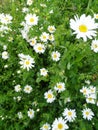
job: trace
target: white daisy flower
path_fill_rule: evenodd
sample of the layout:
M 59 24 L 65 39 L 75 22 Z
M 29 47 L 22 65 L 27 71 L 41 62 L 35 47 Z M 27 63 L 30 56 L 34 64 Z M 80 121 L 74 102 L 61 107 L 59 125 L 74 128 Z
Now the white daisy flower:
M 90 94 L 95 93 L 96 93 L 96 87 L 92 86 L 90 86 L 89 91 L 90 89 Z
M 22 97 L 21 96 L 17 96 L 17 101 L 20 101 Z
M 30 5 L 28 6 L 32 5 L 33 1 L 34 0 L 27 0 L 27 5 Z
M 37 42 L 36 38 L 36 37 L 29 40 L 31 42 L 29 42 L 31 46 L 34 46 Z
M 59 82 L 59 84 L 58 82 L 54 88 L 57 92 L 58 90 L 58 94 L 59 93 L 65 90 L 65 84 L 63 82 Z
M 54 26 L 48 26 L 48 30 L 50 33 L 54 33 L 56 29 Z
M 56 119 L 58 118 L 55 119 L 52 125 L 52 130 L 65 130 L 69 128 L 68 125 L 67 125 L 65 120 L 61 117 L 60 118 Z
M 84 97 L 85 96 L 89 95 L 90 92 L 88 88 L 84 86 L 83 86 L 81 90 L 80 88 L 80 92 L 83 93 Z
M 50 130 L 51 129 L 50 124 L 46 123 L 39 129 L 42 130 Z
M 21 66 L 21 68 L 26 69 L 27 69 L 28 72 L 33 66 L 34 68 L 34 62 L 35 64 L 34 58 L 30 57 L 32 56 L 26 55 L 25 55 L 21 53 L 22 54 L 17 55 L 20 57 L 20 62 L 19 63 Z
M 94 18 L 97 19 L 98 19 L 98 14 L 94 14 Z
M 9 58 L 9 55 L 7 51 L 3 51 L 2 54 L 2 59 L 6 59 L 5 60 Z
M 13 19 L 11 15 L 10 14 L 6 14 L 2 16 L 1 20 L 0 20 L 2 24 L 6 24 L 6 25 L 11 23 L 12 19 Z
M 50 36 L 49 34 L 49 39 L 52 43 L 55 39 L 54 38 L 54 35 L 52 34 Z
M 35 15 L 37 14 L 27 14 L 25 18 L 27 25 L 28 25 L 32 26 L 33 24 L 33 26 L 36 25 L 37 25 L 38 21 L 38 16 Z
M 57 51 L 53 51 L 51 55 L 52 55 L 52 60 L 55 61 L 59 61 L 60 60 L 60 56 L 61 54 Z
M 47 76 L 48 72 L 48 70 L 44 68 L 40 69 L 40 75 L 45 76 Z
M 86 102 L 88 103 L 95 104 L 96 95 L 95 94 L 91 94 L 86 97 Z
M 21 90 L 21 86 L 19 84 L 14 87 L 16 92 L 20 92 Z
M 49 38 L 49 34 L 45 32 L 43 32 L 40 37 L 40 40 L 43 42 L 47 42 Z
M 93 39 L 91 38 L 96 36 L 96 31 L 94 30 L 98 28 L 98 24 L 96 23 L 95 22 L 94 17 L 93 19 L 90 15 L 86 16 L 85 14 L 81 15 L 80 19 L 78 16 L 73 17 L 75 18 L 75 20 L 73 19 L 70 20 L 70 26 L 72 30 L 73 28 L 74 32 L 73 34 L 76 34 L 76 38 L 79 39 L 79 38 L 83 38 L 84 41 L 87 41 L 87 38 L 91 39 Z
M 34 110 L 32 109 L 28 109 L 30 110 L 26 113 L 28 113 L 28 117 L 30 117 L 30 119 L 34 118 Z
M 5 44 L 3 47 L 3 50 L 7 50 L 7 46 Z
M 98 51 L 98 39 L 97 41 L 96 39 L 92 41 L 91 46 L 91 50 L 93 50 L 96 54 Z
M 23 116 L 22 112 L 18 112 L 17 114 L 19 119 L 22 119 L 23 117 Z
M 30 94 L 32 91 L 32 87 L 30 85 L 26 85 L 24 88 L 24 92 Z
M 40 54 L 45 52 L 45 48 L 46 49 L 44 44 L 38 43 L 34 45 L 34 48 L 35 52 Z
M 94 114 L 90 108 L 85 108 L 84 110 L 83 108 L 82 114 L 84 119 L 91 120 L 92 120 L 92 119 L 94 115 Z
M 47 103 L 52 103 L 55 99 L 55 97 L 52 90 L 47 90 L 49 91 L 44 93 L 44 97 L 47 101 Z
M 28 8 L 24 7 L 23 9 L 22 7 L 22 12 L 25 13 L 26 13 L 30 10 Z
M 74 121 L 76 117 L 76 113 L 75 109 L 66 109 L 68 108 L 64 109 L 63 115 L 67 121 L 72 122 Z

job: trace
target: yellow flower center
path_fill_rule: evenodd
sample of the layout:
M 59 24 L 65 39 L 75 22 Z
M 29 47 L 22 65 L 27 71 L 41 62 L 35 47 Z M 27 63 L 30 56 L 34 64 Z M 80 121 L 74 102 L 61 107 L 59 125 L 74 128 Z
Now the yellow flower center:
M 53 54 L 55 55 L 52 57 L 57 58 L 57 54 Z
M 86 115 L 89 115 L 89 112 L 86 112 Z
M 87 93 L 86 89 L 84 89 L 83 92 L 85 95 Z
M 57 88 L 62 89 L 62 85 L 58 85 Z
M 96 44 L 94 44 L 94 48 L 98 48 L 98 45 Z
M 83 24 L 79 26 L 79 31 L 85 33 L 89 30 L 88 29 L 86 25 Z
M 30 115 L 32 115 L 32 111 L 30 111 Z
M 52 98 L 53 97 L 52 94 L 48 94 L 48 98 Z
M 42 47 L 38 47 L 38 50 L 41 51 L 42 49 Z
M 63 126 L 60 122 L 58 125 L 59 130 L 60 129 L 64 128 L 63 127 Z
M 27 91 L 31 90 L 29 89 L 31 88 L 26 88 Z
M 25 63 L 27 64 L 25 65 L 29 65 L 30 63 L 31 62 L 27 60 Z
M 34 22 L 34 18 L 30 18 L 30 22 Z
M 93 98 L 88 98 L 89 101 L 92 101 Z
M 96 19 L 98 19 L 98 15 L 96 15 Z
M 53 28 L 51 26 L 49 30 L 52 31 L 53 31 Z
M 45 127 L 43 128 L 48 129 L 48 126 L 46 125 L 43 126 Z
M 68 114 L 68 116 L 72 116 L 72 112 L 69 111 Z
M 33 46 L 35 43 L 35 41 L 33 39 L 32 42 Z
M 43 35 L 43 39 L 46 39 L 46 37 L 47 36 Z

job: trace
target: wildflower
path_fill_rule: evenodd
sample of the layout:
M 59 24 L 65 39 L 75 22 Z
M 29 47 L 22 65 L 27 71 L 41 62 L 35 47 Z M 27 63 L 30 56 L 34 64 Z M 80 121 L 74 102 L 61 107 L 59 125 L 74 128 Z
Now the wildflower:
M 28 117 L 30 117 L 30 119 L 34 118 L 34 110 L 32 109 L 28 109 L 30 110 L 26 113 L 28 113 Z
M 36 38 L 37 37 L 30 39 L 29 42 L 30 40 L 30 45 L 33 46 L 37 43 Z
M 40 54 L 45 52 L 45 45 L 40 43 L 38 43 L 34 45 L 34 48 L 35 52 Z
M 43 32 L 40 37 L 41 41 L 43 42 L 47 42 L 49 38 L 49 34 L 45 32 Z
M 88 88 L 84 86 L 83 86 L 81 90 L 80 88 L 80 92 L 83 93 L 84 96 L 88 95 L 90 92 Z
M 63 115 L 67 121 L 72 122 L 74 121 L 76 117 L 76 113 L 74 109 L 66 109 L 68 108 L 64 109 Z
M 54 26 L 48 26 L 48 30 L 50 33 L 54 33 L 56 29 Z
M 47 101 L 47 103 L 51 103 L 55 100 L 55 96 L 53 95 L 53 91 L 51 90 L 47 90 L 49 91 L 44 93 L 45 98 Z
M 91 120 L 92 120 L 92 119 L 94 115 L 94 114 L 90 108 L 86 108 L 82 110 L 82 114 L 84 119 Z
M 98 40 L 93 40 L 91 46 L 91 50 L 93 50 L 96 54 L 98 51 Z
M 30 94 L 32 91 L 32 87 L 30 85 L 26 85 L 24 88 L 24 92 Z
M 18 112 L 17 114 L 19 119 L 23 118 L 22 112 Z
M 7 51 L 3 51 L 2 54 L 2 59 L 6 59 L 5 60 L 9 58 L 9 55 Z
M 45 69 L 45 68 L 41 68 L 43 69 L 40 69 L 40 75 L 45 76 L 47 76 L 48 70 Z
M 50 36 L 49 34 L 49 39 L 52 43 L 54 40 L 54 35 L 52 34 Z
M 98 28 L 98 24 L 96 23 L 95 22 L 94 18 L 93 18 L 89 15 L 87 16 L 84 14 L 80 16 L 80 18 L 77 16 L 73 17 L 75 18 L 75 20 L 71 19 L 70 22 L 70 26 L 72 30 L 73 28 L 74 32 L 73 34 L 76 34 L 76 38 L 79 39 L 79 38 L 83 38 L 84 41 L 87 41 L 87 38 L 91 39 L 93 39 L 91 38 L 96 36 L 96 31 L 94 30 Z
M 98 14 L 94 14 L 94 18 L 97 19 L 98 19 Z
M 36 25 L 37 25 L 38 21 L 38 16 L 36 16 L 36 14 L 31 15 L 33 14 L 27 14 L 25 18 L 27 25 L 28 25 L 32 26 L 33 24 L 33 26 Z
M 58 118 L 55 119 L 52 125 L 52 130 L 65 130 L 69 128 L 68 125 L 67 125 L 65 120 L 61 117 L 60 118 L 56 119 Z
M 17 85 L 14 87 L 16 92 L 20 92 L 21 90 L 21 86 L 19 85 Z
M 55 61 L 59 61 L 60 59 L 60 53 L 57 51 L 53 51 L 51 55 L 52 55 L 52 60 Z
M 61 92 L 65 90 L 65 84 L 63 82 L 59 82 L 59 84 L 58 82 L 54 88 L 56 90 L 60 93 Z
M 46 123 L 39 129 L 42 130 L 50 130 L 51 128 L 50 129 L 50 124 Z
M 27 5 L 30 5 L 28 6 L 32 5 L 33 1 L 34 0 L 27 0 Z
M 33 66 L 34 68 L 34 62 L 35 64 L 34 58 L 30 57 L 32 56 L 26 55 L 25 55 L 21 53 L 20 55 L 19 53 L 20 60 L 19 64 L 21 65 L 21 68 L 26 69 L 27 69 L 28 72 Z

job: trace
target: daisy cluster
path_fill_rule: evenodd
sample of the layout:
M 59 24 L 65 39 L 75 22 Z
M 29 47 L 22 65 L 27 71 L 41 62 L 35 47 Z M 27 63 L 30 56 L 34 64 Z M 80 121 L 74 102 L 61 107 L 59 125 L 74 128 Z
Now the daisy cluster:
M 92 50 L 96 53 L 98 52 L 98 40 L 97 36 L 98 22 L 96 21 L 98 18 L 98 14 L 94 14 L 93 16 L 82 14 L 81 16 L 75 15 L 73 20 L 72 17 L 69 22 L 70 37 L 65 38 L 67 34 L 63 28 L 66 25 L 59 25 L 60 20 L 55 16 L 57 10 L 54 9 L 55 7 L 48 8 L 49 4 L 52 4 L 51 0 L 46 0 L 47 5 L 43 1 L 37 3 L 36 1 L 32 0 L 26 0 L 25 4 L 21 4 L 22 8 L 20 12 L 21 16 L 19 24 L 17 21 L 15 27 L 12 19 L 17 20 L 18 16 L 17 17 L 2 13 L 0 15 L 0 33 L 2 34 L 2 38 L 0 48 L 2 51 L 0 52 L 1 60 L 1 68 L 0 72 L 4 77 L 0 76 L 0 80 L 2 83 L 0 87 L 0 94 L 2 94 L 0 102 L 0 120 L 7 122 L 18 122 L 19 125 L 23 125 L 23 129 L 44 130 L 64 130 L 74 128 L 72 127 L 76 125 L 81 126 L 77 123 L 87 120 L 87 123 L 92 122 L 98 117 L 96 113 L 93 108 L 93 106 L 97 108 L 98 106 L 97 91 L 97 87 L 92 85 L 89 81 L 85 81 L 86 85 L 81 85 L 86 78 L 88 79 L 92 77 L 87 77 L 83 74 L 87 72 L 88 76 L 88 70 L 85 70 L 82 74 L 82 63 L 78 64 L 78 61 L 81 62 L 82 57 L 85 59 L 84 63 L 86 64 L 86 58 L 80 55 L 80 50 L 76 50 L 78 53 L 73 52 L 74 48 L 73 44 L 71 44 L 70 40 L 77 40 L 77 49 L 79 41 L 84 45 L 78 49 L 80 49 L 85 46 L 86 42 L 90 43 L 90 47 L 89 52 L 95 55 Z M 9 33 L 10 27 L 12 24 L 13 35 Z M 93 68 L 94 73 L 98 66 Z M 76 58 L 78 57 L 74 54 L 79 54 L 80 58 Z M 76 34 L 76 39 L 71 35 Z M 93 85 L 94 79 L 93 81 L 94 76 L 91 80 Z M 7 116 L 6 111 L 9 111 Z M 18 12 L 18 9 L 14 10 Z M 92 62 L 92 66 L 90 67 L 94 66 Z M 74 75 L 76 74 L 80 77 Z M 72 28 L 73 34 L 71 31 Z M 61 33 L 61 35 L 57 33 Z
M 9 24 L 13 23 L 12 22 L 13 17 L 9 14 L 7 14 L 1 13 L 0 16 L 0 24 L 1 22 L 0 27 L 0 33 L 4 33 L 8 33 L 8 31 L 11 31 L 11 27 L 10 29 Z M 3 35 L 4 34 L 2 34 L 2 35 Z

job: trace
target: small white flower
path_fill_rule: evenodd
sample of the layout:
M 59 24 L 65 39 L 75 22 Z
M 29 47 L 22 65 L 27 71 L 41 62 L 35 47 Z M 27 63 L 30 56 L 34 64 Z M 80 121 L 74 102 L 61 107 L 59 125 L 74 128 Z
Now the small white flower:
M 4 14 L 6 15 L 2 15 L 0 20 L 2 24 L 6 24 L 4 25 L 10 24 L 13 18 L 12 17 L 10 14 Z
M 85 108 L 84 110 L 83 108 L 82 114 L 84 119 L 91 120 L 93 118 L 94 114 L 90 108 Z
M 50 33 L 54 33 L 56 29 L 54 26 L 48 26 L 48 30 Z
M 4 65 L 4 68 L 8 68 L 8 65 Z
M 3 50 L 7 50 L 7 46 L 5 44 L 3 47 Z
M 32 87 L 30 85 L 26 85 L 24 88 L 24 92 L 30 94 L 32 91 Z
M 24 7 L 23 9 L 22 7 L 22 12 L 25 13 L 26 13 L 30 10 L 28 8 Z
M 30 117 L 30 119 L 34 118 L 34 110 L 32 109 L 28 109 L 30 110 L 26 113 L 28 113 L 28 117 Z
M 25 18 L 27 25 L 28 25 L 32 26 L 33 24 L 33 26 L 36 25 L 37 25 L 38 21 L 38 16 L 35 15 L 37 14 L 27 14 Z
M 3 51 L 2 54 L 2 59 L 6 59 L 5 60 L 9 58 L 9 55 L 7 51 Z
M 31 42 L 29 42 L 31 46 L 33 46 L 37 43 L 36 38 L 36 37 L 29 40 Z
M 47 42 L 49 38 L 49 34 L 45 32 L 43 32 L 40 37 L 40 40 L 43 42 Z
M 76 38 L 79 39 L 79 38 L 83 38 L 84 41 L 87 41 L 87 38 L 91 39 L 96 36 L 96 31 L 94 30 L 98 28 L 98 24 L 96 22 L 95 24 L 95 19 L 90 16 L 90 15 L 87 16 L 84 14 L 80 16 L 80 18 L 77 16 L 73 17 L 75 18 L 70 20 L 70 26 L 72 30 L 73 28 L 74 32 L 73 34 L 76 34 Z
M 60 83 L 57 83 L 55 87 L 53 88 L 60 93 L 61 92 L 65 90 L 65 84 L 62 82 L 58 82 Z
M 44 44 L 38 43 L 34 45 L 34 48 L 35 52 L 40 54 L 45 52 L 45 48 L 46 49 Z
M 23 117 L 22 112 L 18 112 L 17 114 L 19 119 L 22 119 Z
M 72 122 L 75 120 L 76 116 L 76 114 L 75 109 L 66 109 L 68 108 L 64 109 L 63 115 L 67 121 Z
M 51 129 L 50 124 L 46 123 L 39 129 L 42 130 L 50 130 Z
M 52 103 L 55 99 L 55 97 L 52 90 L 48 90 L 48 92 L 46 92 L 45 91 L 44 96 L 47 101 L 47 103 Z
M 34 0 L 27 0 L 27 5 L 30 5 L 28 6 L 32 5 L 33 1 Z
M 60 59 L 60 53 L 57 51 L 53 51 L 51 55 L 52 55 L 52 60 L 55 61 L 59 61 Z
M 89 91 L 90 89 L 90 94 L 95 94 L 96 92 L 96 87 L 92 86 L 90 86 Z
M 52 34 L 50 36 L 49 34 L 49 39 L 52 43 L 54 40 L 54 35 Z
M 21 96 L 17 96 L 17 101 L 20 101 L 21 100 Z
M 81 90 L 80 88 L 80 92 L 83 93 L 84 97 L 85 96 L 89 95 L 90 92 L 88 88 L 84 86 L 83 86 Z
M 94 14 L 94 18 L 97 19 L 98 19 L 98 14 Z
M 98 51 L 98 40 L 94 39 L 96 40 L 93 40 L 91 46 L 91 50 L 93 50 L 96 54 Z
M 17 55 L 20 57 L 20 62 L 19 63 L 21 66 L 21 68 L 26 69 L 27 69 L 28 72 L 31 68 L 32 69 L 33 66 L 34 68 L 34 62 L 35 64 L 34 58 L 30 57 L 32 56 L 26 55 L 25 55 L 21 53 L 22 54 Z
M 86 97 L 86 102 L 88 103 L 95 104 L 96 95 L 95 94 L 91 94 Z
M 48 70 L 45 69 L 45 68 L 41 68 L 43 69 L 40 69 L 40 75 L 45 76 L 47 76 Z
M 21 86 L 19 85 L 17 85 L 14 87 L 16 92 L 20 92 L 21 90 Z
M 65 120 L 61 117 L 60 118 L 56 119 L 58 118 L 55 119 L 52 125 L 52 130 L 65 130 L 69 128 L 68 125 L 67 125 Z

